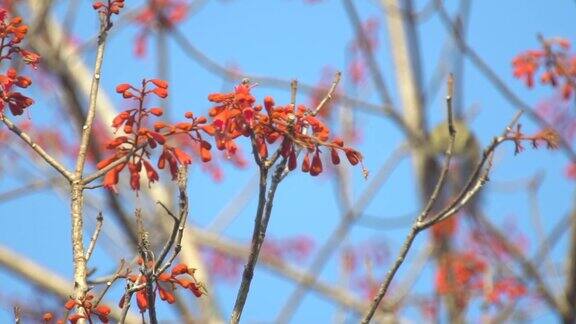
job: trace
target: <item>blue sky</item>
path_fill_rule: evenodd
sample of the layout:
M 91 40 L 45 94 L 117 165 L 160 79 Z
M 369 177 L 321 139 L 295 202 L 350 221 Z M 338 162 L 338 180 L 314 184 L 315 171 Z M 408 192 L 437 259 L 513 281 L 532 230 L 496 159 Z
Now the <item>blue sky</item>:
M 354 36 L 341 3 L 337 1 L 320 1 L 312 5 L 300 0 L 210 1 L 179 28 L 193 44 L 211 58 L 222 65 L 236 65 L 249 74 L 271 76 L 287 80 L 295 78 L 306 84 L 316 84 L 326 65 L 346 72 L 346 48 Z M 553 2 L 516 0 L 515 1 L 473 1 L 468 34 L 469 43 L 523 100 L 533 105 L 555 94 L 550 89 L 541 87 L 529 92 L 521 82 L 512 77 L 510 61 L 520 51 L 538 47 L 537 32 L 547 36 L 562 36 L 575 41 L 573 20 L 576 4 L 568 0 Z M 0 237 L 0 243 L 46 265 L 49 269 L 67 277 L 71 276 L 68 204 L 64 196 L 44 191 L 0 204 L 0 227 L 4 229 Z M 328 175 L 316 178 L 295 171 L 279 188 L 269 229 L 269 237 L 286 238 L 302 234 L 312 237 L 317 248 L 338 224 L 339 207 L 334 198 L 334 186 Z M 542 170 L 545 174 L 539 199 L 546 232 L 569 210 L 574 184 L 563 178 L 567 159 L 563 153 L 529 149 L 521 155 L 514 156 L 512 146 L 499 149 L 491 178 L 493 184 L 529 177 Z M 208 110 L 207 94 L 232 87 L 190 60 L 173 41 L 169 41 L 170 65 L 170 105 L 175 117 L 188 110 L 203 114 Z M 479 112 L 471 127 L 484 145 L 507 124 L 516 111 L 473 66 L 465 62 L 464 107 L 477 107 Z M 227 201 L 242 189 L 256 171 L 253 166 L 243 170 L 225 166 L 225 181 L 216 184 L 195 165 L 190 177 L 191 222 L 206 227 Z M 102 75 L 102 88 L 111 94 L 116 84 L 156 77 L 154 39 L 149 40 L 148 55 L 143 59 L 133 58 L 133 42 L 138 28 L 126 27 L 111 36 Z M 368 206 L 365 213 L 384 218 L 413 213 L 418 210 L 418 201 L 414 189 L 410 160 L 404 160 Z M 375 173 L 402 139 L 397 128 L 387 120 L 360 112 L 354 116 L 362 139 L 358 146 L 364 154 L 366 167 Z M 292 284 L 265 270 L 258 269 L 243 318 L 247 323 L 272 320 L 290 292 Z M 512 220 L 530 239 L 536 236 L 529 220 L 529 207 L 525 191 L 506 193 L 495 191 L 485 197 L 485 209 L 497 224 Z M 447 35 L 435 16 L 419 26 L 425 81 L 429 78 L 440 56 Z M 394 103 L 398 103 L 393 78 L 394 67 L 390 59 L 384 21 L 377 1 L 356 1 L 361 18 L 378 18 L 380 46 L 376 57 L 392 90 Z M 307 295 L 294 319 L 294 323 L 313 323 L 330 321 L 336 312 L 333 305 L 312 293 Z M 384 242 L 394 256 L 407 230 L 407 227 L 385 231 L 355 227 L 350 234 L 347 244 L 358 244 L 373 239 Z M 248 241 L 256 202 L 253 198 L 224 232 L 232 238 Z M 35 293 L 30 287 L 0 270 L 0 302 L 11 295 L 31 300 Z M 79 6 L 79 17 L 73 27 L 75 37 L 82 40 L 95 33 L 97 22 L 87 0 Z M 32 115 L 34 120 L 47 125 L 59 121 L 53 103 L 41 98 L 41 91 L 32 91 L 39 96 Z M 214 290 L 225 313 L 232 309 L 237 283 L 221 283 Z M 110 248 L 98 248 L 94 260 L 101 275 L 114 268 L 118 255 L 109 255 Z M 289 90 L 270 89 L 263 85 L 255 88 L 254 93 L 259 100 L 269 94 L 275 96 L 277 102 L 288 102 Z M 443 95 L 437 95 L 429 108 L 430 126 L 444 118 Z M 2 167 L 0 178 L 0 193 L 16 187 L 24 181 L 10 174 L 7 167 Z M 359 168 L 350 168 L 356 198 L 367 186 Z M 323 272 L 323 279 L 338 282 L 339 262 L 334 256 Z M 366 101 L 378 103 L 369 81 L 357 93 Z M 430 273 L 426 273 L 415 289 L 421 292 L 430 292 Z M 525 117 L 522 122 L 528 132 L 538 131 L 532 123 Z M 10 310 L 0 310 L 0 322 L 9 322 Z M 566 253 L 566 245 L 561 243 L 554 253 L 555 258 Z M 88 66 L 92 65 L 94 53 L 88 51 L 85 56 Z M 122 108 L 120 96 L 112 95 L 114 102 Z M 428 238 L 423 235 L 417 242 L 419 248 Z M 343 85 L 350 85 L 349 76 L 343 75 Z M 455 1 L 447 1 L 449 9 L 455 8 Z M 62 16 L 64 6 L 58 6 L 58 16 Z M 34 175 L 41 176 L 43 171 L 33 170 Z M 94 221 L 87 221 L 89 233 Z M 407 316 L 415 318 L 415 313 L 408 311 Z M 426 1 L 417 1 L 419 9 Z M 86 216 L 96 215 L 91 209 Z M 127 9 L 134 5 L 128 0 Z M 299 100 L 309 102 L 302 95 Z

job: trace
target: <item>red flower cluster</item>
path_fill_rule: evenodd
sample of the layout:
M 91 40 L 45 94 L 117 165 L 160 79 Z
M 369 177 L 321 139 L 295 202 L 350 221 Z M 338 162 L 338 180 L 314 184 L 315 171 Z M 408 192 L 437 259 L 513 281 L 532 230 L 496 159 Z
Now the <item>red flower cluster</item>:
M 10 110 L 13 115 L 22 115 L 25 109 L 33 104 L 34 100 L 24 95 L 17 91 L 13 91 L 15 87 L 26 88 L 32 83 L 31 79 L 27 77 L 18 75 L 15 69 L 9 68 L 5 75 L 0 74 L 0 87 L 2 96 L 0 99 L 0 113 L 2 112 L 6 104 L 7 104 Z
M 513 74 L 515 78 L 523 79 L 527 86 L 531 88 L 534 84 L 534 76 L 540 65 L 540 61 L 544 54 L 541 50 L 529 50 L 515 57 L 512 62 L 513 68 Z
M 264 99 L 264 113 L 262 106 L 255 104 L 255 99 L 251 92 L 252 87 L 248 82 L 244 82 L 235 88 L 234 92 L 228 93 L 216 93 L 209 95 L 208 100 L 216 104 L 209 112 L 212 122 L 204 130 L 215 137 L 216 147 L 220 150 L 224 150 L 230 155 L 234 155 L 237 149 L 235 139 L 241 136 L 253 138 L 253 146 L 260 159 L 266 159 L 269 155 L 268 145 L 275 143 L 280 143 L 279 154 L 288 160 L 288 168 L 293 171 L 297 166 L 297 158 L 299 149 L 304 149 L 305 153 L 301 165 L 301 170 L 315 177 L 323 171 L 322 161 L 320 157 L 321 147 L 329 149 L 331 154 L 331 160 L 333 164 L 340 164 L 340 159 L 338 151 L 343 151 L 352 166 L 362 162 L 362 155 L 357 151 L 344 145 L 343 141 L 339 139 L 330 139 L 330 131 L 328 127 L 314 116 L 313 112 L 302 104 L 296 108 L 291 105 L 281 106 L 276 106 L 273 99 L 269 96 Z
M 363 35 L 366 37 L 367 43 L 366 45 L 359 37 L 352 40 L 348 47 L 349 55 L 348 65 L 347 67 L 348 75 L 354 86 L 360 86 L 366 83 L 366 80 L 369 75 L 368 69 L 364 58 L 365 56 L 361 53 L 365 50 L 375 52 L 379 46 L 378 32 L 380 29 L 380 23 L 378 19 L 374 17 L 372 17 L 363 22 L 361 27 L 363 31 Z M 364 45 L 369 47 L 367 49 L 363 49 Z
M 491 283 L 486 277 L 486 273 L 488 268 L 485 260 L 478 255 L 472 252 L 465 252 L 463 253 L 455 253 L 444 258 L 441 262 L 436 275 L 436 289 L 439 294 L 446 294 L 450 293 L 455 294 L 459 297 L 459 302 L 466 303 L 473 294 L 484 295 L 485 301 L 491 304 L 499 304 L 504 297 L 513 300 L 527 294 L 527 290 L 526 286 L 514 278 L 510 277 L 500 278 Z
M 452 236 L 456 232 L 458 225 L 458 220 L 459 218 L 457 214 L 452 217 L 450 217 L 432 226 L 431 229 L 432 238 L 436 241 L 440 241 L 443 238 Z
M 186 17 L 189 7 L 188 1 L 180 0 L 153 0 L 148 2 L 146 7 L 136 15 L 135 20 L 142 25 L 149 26 L 155 21 L 160 13 L 170 25 L 182 22 Z
M 269 239 L 264 242 L 262 248 L 262 253 L 269 256 L 285 260 L 292 259 L 302 263 L 309 255 L 313 248 L 314 242 L 311 237 L 303 236 L 298 236 L 281 240 L 275 239 Z
M 162 24 L 172 26 L 181 22 L 186 18 L 190 6 L 187 1 L 181 0 L 153 0 L 147 2 L 147 5 L 135 16 L 134 21 L 143 27 L 138 33 L 136 38 L 134 50 L 136 55 L 140 57 L 144 56 L 146 51 L 146 41 L 151 34 L 150 30 L 155 27 L 159 17 L 163 19 Z
M 436 289 L 437 293 L 442 295 L 447 294 L 454 294 L 458 296 L 458 301 L 463 307 L 467 302 L 473 292 L 481 290 L 483 283 L 483 275 L 487 269 L 487 263 L 474 253 L 468 252 L 458 253 L 456 252 L 443 258 L 440 263 L 436 275 Z
M 108 323 L 111 310 L 108 306 L 103 305 L 99 305 L 95 306 L 93 303 L 94 295 L 88 293 L 83 300 L 79 301 L 72 299 L 70 299 L 66 302 L 64 307 L 69 311 L 79 307 L 85 310 L 86 316 L 81 315 L 77 313 L 72 315 L 68 316 L 68 320 L 69 320 L 71 324 L 75 324 L 78 320 L 83 318 L 88 319 L 89 322 L 92 323 L 92 316 L 94 315 L 103 323 Z M 46 313 L 48 314 L 44 314 L 44 321 L 51 321 L 53 317 L 51 313 Z M 60 323 L 62 321 L 57 321 Z
M 168 142 L 169 137 L 180 134 L 184 134 L 198 144 L 199 155 L 204 163 L 211 159 L 210 144 L 202 138 L 201 132 L 205 129 L 206 117 L 196 117 L 189 111 L 184 116 L 191 121 L 177 123 L 173 125 L 160 121 L 156 122 L 151 129 L 148 125 L 148 118 L 163 116 L 163 109 L 158 107 L 148 108 L 144 106 L 145 96 L 152 94 L 165 99 L 168 95 L 168 83 L 163 79 L 142 80 L 141 88 L 138 89 L 129 84 L 119 84 L 115 90 L 127 99 L 137 102 L 137 107 L 128 109 L 117 115 L 113 120 L 112 125 L 118 131 L 121 127 L 124 134 L 116 137 L 107 143 L 106 148 L 115 151 L 114 155 L 98 163 L 97 168 L 102 169 L 120 159 L 128 157 L 125 163 L 121 163 L 106 173 L 103 184 L 107 188 L 115 190 L 118 182 L 120 173 L 126 166 L 130 174 L 130 185 L 133 190 L 140 190 L 140 175 L 143 166 L 150 184 L 160 179 L 158 173 L 150 160 L 152 150 L 159 146 L 163 147 L 156 166 L 160 169 L 164 169 L 167 165 L 174 181 L 177 176 L 177 164 L 187 165 L 192 163 L 192 158 L 180 148 L 172 146 Z
M 494 283 L 490 290 L 487 293 L 485 297 L 487 302 L 494 304 L 501 304 L 502 298 L 506 297 L 512 301 L 527 294 L 527 289 L 525 285 L 521 283 L 517 280 L 513 278 L 504 278 Z
M 574 180 L 576 180 L 576 163 L 570 163 L 566 168 L 565 173 L 567 178 Z
M 108 0 L 106 4 L 105 3 L 101 1 L 97 1 L 93 3 L 93 8 L 101 13 L 106 15 L 109 16 L 112 14 L 114 14 L 118 15 L 120 11 L 124 6 L 124 0 Z
M 346 246 L 342 251 L 341 258 L 341 265 L 347 275 L 359 275 L 364 278 L 368 273 L 362 273 L 363 268 L 362 266 L 365 262 L 369 262 L 372 268 L 376 268 L 384 266 L 389 257 L 390 252 L 385 242 L 373 239 L 369 239 L 365 241 L 355 245 Z
M 487 269 L 486 262 L 477 255 L 470 252 L 466 252 L 462 253 L 454 253 L 453 255 L 447 256 L 442 260 L 436 275 L 436 282 L 437 292 L 440 294 L 446 294 L 456 289 L 472 291 L 470 288 L 477 288 L 481 286 L 482 275 Z
M 12 60 L 14 54 L 19 54 L 24 63 L 32 65 L 35 69 L 39 62 L 40 56 L 30 51 L 23 49 L 18 46 L 24 38 L 28 30 L 28 26 L 23 24 L 21 16 L 8 19 L 8 14 L 6 10 L 0 8 L 0 63 L 4 60 Z M 25 108 L 31 106 L 34 102 L 32 99 L 14 90 L 15 87 L 23 88 L 27 88 L 32 82 L 30 78 L 24 76 L 20 76 L 15 69 L 11 68 L 4 74 L 0 74 L 0 113 L 2 113 L 7 104 L 13 115 L 19 115 L 23 114 Z
M 170 273 L 163 273 L 159 275 L 156 281 L 155 292 L 157 292 L 160 299 L 169 303 L 170 304 L 174 303 L 176 300 L 174 292 L 177 286 L 190 290 L 196 297 L 200 297 L 206 293 L 205 287 L 195 279 L 194 275 L 195 269 L 181 263 L 175 266 Z M 146 292 L 146 285 L 148 284 L 145 277 L 141 275 L 139 282 L 144 286 L 135 293 L 137 304 L 141 312 L 145 312 L 149 306 L 149 301 Z M 134 275 L 128 276 L 128 280 L 134 283 L 138 281 L 138 276 Z M 126 300 L 126 295 L 123 295 L 118 306 L 122 308 Z
M 543 48 L 538 50 L 529 50 L 515 57 L 512 62 L 514 71 L 515 78 L 523 79 L 528 87 L 534 86 L 534 78 L 540 67 L 544 67 L 544 71 L 540 77 L 540 81 L 544 84 L 548 84 L 554 87 L 560 87 L 564 99 L 569 99 L 572 95 L 576 86 L 576 56 L 569 53 L 570 43 L 568 40 L 560 38 L 542 40 Z
M 207 268 L 210 269 L 212 278 L 216 281 L 221 280 L 229 283 L 233 283 L 237 281 L 241 274 L 241 271 L 244 264 L 242 259 L 230 255 L 215 249 L 206 249 L 204 252 L 204 258 Z
M 9 60 L 13 58 L 12 55 L 16 53 L 20 55 L 26 64 L 31 64 L 34 68 L 39 63 L 40 57 L 39 55 L 27 50 L 23 49 L 18 46 L 24 38 L 28 30 L 28 26 L 22 23 L 22 18 L 17 16 L 8 20 L 8 14 L 6 10 L 0 7 L 0 37 L 1 41 L 0 52 L 0 62 L 3 60 Z

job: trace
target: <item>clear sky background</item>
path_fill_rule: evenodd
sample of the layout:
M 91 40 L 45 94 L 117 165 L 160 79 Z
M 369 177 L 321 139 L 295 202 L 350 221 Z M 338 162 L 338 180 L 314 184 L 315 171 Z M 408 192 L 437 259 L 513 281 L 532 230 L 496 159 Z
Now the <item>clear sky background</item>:
M 346 66 L 346 49 L 354 37 L 351 26 L 340 1 L 318 1 L 312 4 L 301 0 L 245 0 L 241 1 L 210 1 L 179 27 L 196 47 L 220 64 L 237 67 L 245 73 L 289 80 L 294 78 L 306 84 L 317 84 L 325 66 L 344 71 L 343 84 L 349 88 L 350 80 Z M 542 33 L 545 37 L 562 36 L 574 42 L 576 3 L 570 0 L 544 1 L 511 0 L 507 1 L 472 1 L 468 35 L 469 43 L 522 99 L 534 106 L 556 94 L 545 86 L 528 91 L 522 82 L 513 78 L 510 63 L 513 57 L 524 50 L 538 47 L 537 34 Z M 574 185 L 564 174 L 568 161 L 563 153 L 529 149 L 514 157 L 512 144 L 499 149 L 488 190 L 495 189 L 483 200 L 486 211 L 497 224 L 513 224 L 530 242 L 535 238 L 526 191 L 497 191 L 498 185 L 531 177 L 538 172 L 543 172 L 544 178 L 538 197 L 546 232 L 571 208 Z M 68 278 L 72 275 L 69 230 L 69 204 L 65 196 L 47 190 L 0 203 L 0 243 Z M 312 238 L 317 249 L 337 225 L 340 213 L 330 175 L 313 178 L 298 171 L 291 174 L 279 188 L 269 229 L 269 238 L 284 239 L 302 235 Z M 208 94 L 233 87 L 190 59 L 174 42 L 169 40 L 171 116 L 181 116 L 185 110 L 204 114 L 210 106 L 206 99 Z M 136 83 L 143 78 L 157 77 L 154 38 L 149 39 L 146 58 L 134 58 L 133 47 L 139 27 L 129 26 L 112 33 L 106 55 L 102 77 L 102 88 L 111 94 L 118 107 L 125 107 L 113 90 L 118 83 Z M 227 202 L 239 192 L 257 171 L 254 166 L 239 170 L 224 163 L 224 181 L 216 183 L 196 165 L 191 168 L 190 187 L 191 209 L 190 220 L 198 226 L 208 226 Z M 474 108 L 479 112 L 470 125 L 482 143 L 487 144 L 511 119 L 516 111 L 479 72 L 466 61 L 463 93 L 465 109 Z M 384 219 L 417 212 L 419 207 L 409 160 L 404 160 L 395 171 L 366 210 L 366 214 Z M 356 145 L 364 153 L 366 167 L 375 173 L 402 139 L 398 129 L 388 121 L 371 114 L 357 112 L 354 116 L 360 139 Z M 292 289 L 292 284 L 266 270 L 258 268 L 243 318 L 246 323 L 272 321 Z M 378 277 L 387 267 L 405 236 L 408 226 L 383 231 L 358 226 L 353 229 L 346 244 L 354 246 L 372 242 L 392 254 L 384 264 L 375 270 Z M 429 80 L 438 61 L 446 41 L 446 32 L 435 15 L 419 26 L 425 80 Z M 377 1 L 355 1 L 363 20 L 374 18 L 379 22 L 377 57 L 397 103 L 385 21 Z M 314 293 L 309 293 L 294 318 L 294 323 L 326 323 L 334 317 L 337 308 Z M 51 305 L 41 299 L 33 288 L 0 269 L 0 301 L 3 306 L 10 299 L 35 300 L 44 307 Z M 38 101 L 30 111 L 33 122 L 44 126 L 58 125 L 62 118 L 52 100 L 42 100 L 42 91 L 33 89 L 29 92 Z M 251 234 L 256 201 L 253 197 L 224 232 L 227 236 L 247 242 Z M 76 39 L 81 43 L 96 33 L 97 21 L 88 1 L 80 1 L 78 18 L 71 28 Z M 124 248 L 101 242 L 94 260 L 101 275 L 113 270 L 119 257 L 131 258 Z M 210 288 L 226 314 L 231 310 L 239 280 L 220 283 Z M 29 181 L 23 175 L 11 173 L 8 159 L 0 158 L 0 193 L 15 188 Z M 278 103 L 288 103 L 289 91 L 257 86 L 253 92 L 260 102 L 265 95 L 274 95 Z M 431 127 L 444 118 L 443 95 L 436 95 L 429 112 Z M 339 275 L 339 258 L 334 256 L 323 272 L 324 280 L 337 283 Z M 355 197 L 366 187 L 360 168 L 350 168 Z M 432 291 L 432 271 L 426 271 L 414 290 L 424 293 Z M 369 81 L 355 94 L 372 103 L 379 103 Z M 96 211 L 87 209 L 88 234 L 92 232 Z M 12 317 L 10 309 L 0 309 L 0 323 L 8 323 Z M 529 134 L 539 130 L 524 116 L 522 123 Z M 557 257 L 566 254 L 566 242 L 561 242 L 552 254 Z M 411 256 L 428 240 L 428 235 L 421 235 Z M 93 66 L 94 51 L 86 51 L 87 66 Z M 33 177 L 47 176 L 29 163 Z M 408 309 L 405 314 L 408 318 L 419 319 L 416 312 Z M 127 10 L 136 7 L 141 1 L 127 1 Z M 56 15 L 62 18 L 65 6 L 59 3 Z M 534 252 L 536 245 L 528 243 L 527 251 Z M 457 1 L 446 1 L 452 11 Z M 302 94 L 298 101 L 308 103 L 308 98 Z M 416 1 L 420 9 L 428 1 Z M 118 292 L 110 298 L 118 301 Z M 553 320 L 545 315 L 539 319 Z

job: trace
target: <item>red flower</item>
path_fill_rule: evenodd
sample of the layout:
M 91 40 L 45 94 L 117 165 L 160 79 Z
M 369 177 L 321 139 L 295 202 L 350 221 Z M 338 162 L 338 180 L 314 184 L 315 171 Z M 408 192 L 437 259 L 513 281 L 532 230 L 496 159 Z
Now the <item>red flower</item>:
M 49 312 L 42 315 L 44 316 L 42 317 L 44 322 L 48 323 L 52 321 L 54 317 L 52 313 Z
M 186 17 L 189 7 L 188 1 L 182 0 L 153 0 L 145 2 L 148 4 L 141 11 L 137 12 L 134 21 L 140 25 L 141 25 L 141 29 L 137 34 L 134 46 L 135 53 L 139 57 L 144 56 L 145 52 L 147 38 L 150 34 L 150 29 L 156 28 L 159 24 L 172 26 L 183 21 Z M 157 17 L 164 17 L 163 21 L 159 22 Z
M 159 79 L 151 79 L 150 82 L 151 82 L 155 85 L 160 88 L 166 89 L 168 88 L 168 84 L 167 81 Z
M 235 139 L 241 136 L 254 138 L 254 145 L 260 157 L 267 158 L 268 152 L 267 143 L 272 144 L 281 139 L 280 154 L 288 160 L 288 168 L 293 171 L 297 166 L 297 147 L 307 150 L 302 163 L 302 170 L 309 173 L 313 176 L 320 174 L 323 170 L 320 154 L 320 147 L 324 146 L 331 150 L 332 157 L 331 161 L 335 164 L 339 164 L 338 150 L 344 150 L 351 164 L 361 163 L 362 157 L 360 153 L 343 145 L 342 141 L 328 142 L 330 135 L 330 130 L 322 121 L 313 116 L 313 112 L 303 105 L 299 106 L 295 109 L 291 105 L 285 106 L 276 106 L 272 97 L 264 97 L 264 113 L 261 105 L 255 105 L 255 99 L 251 92 L 253 86 L 248 82 L 244 82 L 234 88 L 234 93 L 216 93 L 208 95 L 208 100 L 216 104 L 209 112 L 209 116 L 213 118 L 210 127 L 205 128 L 206 132 L 216 137 L 216 147 L 220 150 L 226 150 L 229 156 L 233 156 L 236 149 Z M 311 162 L 309 154 L 314 154 Z
M 0 114 L 7 103 L 10 110 L 13 115 L 21 115 L 27 107 L 31 106 L 35 102 L 30 98 L 18 92 L 12 92 L 13 87 L 27 88 L 32 82 L 29 78 L 22 76 L 18 76 L 16 70 L 12 68 L 9 68 L 5 75 L 0 75 L 0 87 L 3 96 L 0 99 Z
M 186 134 L 199 148 L 198 152 L 203 162 L 211 161 L 211 145 L 203 139 L 200 131 L 205 132 L 202 124 L 206 123 L 206 117 L 196 117 L 191 113 L 185 113 L 187 121 L 171 124 L 161 121 L 153 122 L 153 130 L 149 128 L 149 118 L 159 117 L 163 115 L 163 109 L 159 107 L 145 108 L 145 97 L 152 93 L 164 98 L 167 94 L 168 82 L 158 79 L 142 80 L 142 86 L 137 88 L 127 83 L 122 83 L 116 87 L 116 92 L 126 98 L 137 101 L 138 108 L 130 108 L 119 113 L 112 121 L 112 125 L 118 132 L 121 128 L 124 134 L 117 136 L 105 144 L 107 149 L 115 150 L 116 154 L 111 157 L 99 162 L 97 166 L 100 170 L 118 159 L 127 155 L 131 155 L 127 165 L 130 175 L 130 185 L 133 190 L 140 190 L 140 173 L 143 164 L 149 184 L 159 180 L 159 175 L 150 159 L 153 150 L 158 146 L 162 146 L 162 151 L 157 163 L 157 168 L 164 169 L 167 162 L 173 179 L 177 178 L 178 164 L 187 165 L 192 163 L 192 157 L 175 145 L 167 145 L 168 138 L 181 134 Z M 109 189 L 115 190 L 122 167 L 109 171 L 104 178 L 104 186 Z M 149 90 L 150 85 L 154 88 Z M 138 154 L 134 154 L 137 150 Z
M 113 14 L 119 14 L 120 10 L 124 7 L 124 0 L 108 0 L 108 4 L 105 4 L 105 3 L 101 1 L 97 1 L 93 3 L 93 9 L 94 9 L 104 14 L 109 16 Z
M 137 304 L 141 312 L 143 312 L 147 310 L 148 308 L 148 300 L 146 294 L 145 289 L 142 289 L 136 292 L 136 296 Z
M 39 55 L 35 53 L 24 49 L 20 49 L 20 53 L 25 64 L 30 64 L 33 68 L 37 68 L 37 66 L 40 62 L 40 55 Z

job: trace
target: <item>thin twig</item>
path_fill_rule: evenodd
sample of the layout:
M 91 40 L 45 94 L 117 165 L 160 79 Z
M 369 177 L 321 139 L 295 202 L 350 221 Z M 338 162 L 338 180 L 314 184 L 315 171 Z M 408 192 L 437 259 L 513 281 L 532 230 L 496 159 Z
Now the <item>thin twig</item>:
M 180 222 L 179 221 L 179 220 L 172 212 L 163 202 L 159 201 L 157 201 L 157 205 L 158 203 L 166 212 L 174 221 L 176 223 Z
M 419 255 L 415 257 L 415 261 L 411 263 L 409 273 L 405 277 L 401 283 L 396 286 L 395 293 L 396 291 L 394 300 L 390 301 L 392 309 L 397 309 L 401 308 L 400 304 L 405 300 L 416 283 L 421 276 L 422 272 L 427 264 L 430 258 L 435 252 L 435 248 L 431 243 L 420 250 Z
M 103 223 L 103 217 L 102 212 L 99 212 L 98 217 L 97 215 L 95 229 L 90 241 L 88 248 L 87 248 L 85 256 L 86 262 L 88 262 L 91 256 L 96 244 L 96 242 L 99 236 Z
M 328 101 L 332 100 L 333 97 L 337 86 L 340 81 L 341 77 L 341 73 L 339 70 L 335 75 L 334 80 L 330 88 L 325 96 L 319 103 L 316 108 L 312 110 L 312 116 L 316 116 Z
M 174 227 L 169 239 L 163 248 L 156 261 L 155 270 L 155 275 L 158 275 L 164 272 L 172 263 L 180 251 L 183 234 L 188 214 L 187 175 L 187 171 L 185 167 L 180 167 L 178 174 L 179 202 L 179 216 L 177 222 L 175 222 Z M 174 253 L 166 264 L 162 265 L 172 246 L 174 246 Z
M 14 318 L 14 322 L 15 324 L 19 324 L 22 322 L 20 322 L 22 314 L 22 309 L 18 306 L 14 306 L 13 309 Z
M 434 216 L 427 220 L 422 218 L 419 225 L 425 229 L 450 217 L 464 206 L 480 189 L 488 179 L 487 177 L 495 149 L 501 144 L 512 139 L 505 135 L 510 132 L 512 128 L 517 122 L 522 114 L 522 111 L 518 111 L 515 115 L 510 123 L 506 127 L 501 136 L 494 138 L 492 142 L 483 152 L 482 157 L 478 162 L 467 182 L 452 203 Z M 486 164 L 490 165 L 487 169 L 483 169 Z
M 88 111 L 85 122 L 82 128 L 82 132 L 77 161 L 76 162 L 75 174 L 76 178 L 80 178 L 82 174 L 87 155 L 93 122 L 96 114 L 96 107 L 101 76 L 101 70 L 103 63 L 107 33 L 110 27 L 109 19 L 106 14 L 102 13 L 100 15 L 100 31 L 98 39 L 98 43 L 95 66 L 91 86 Z
M 380 286 L 377 293 L 372 302 L 367 313 L 362 320 L 363 324 L 369 323 L 382 299 L 385 295 L 392 280 L 405 259 L 412 244 L 418 233 L 423 229 L 418 224 L 425 219 L 426 219 L 436 200 L 441 189 L 443 188 L 448 170 L 449 170 L 456 133 L 453 123 L 452 112 L 453 81 L 451 76 L 448 80 L 446 102 L 448 125 L 448 131 L 450 138 L 450 142 L 446 154 L 447 154 L 442 171 L 431 195 L 421 214 L 417 217 L 404 242 L 397 258 L 391 268 L 387 273 L 384 280 Z
M 418 219 L 423 219 L 429 214 L 438 198 L 440 191 L 443 187 L 448 173 L 453 151 L 456 133 L 456 130 L 453 123 L 453 110 L 452 103 L 454 91 L 454 83 L 453 76 L 449 74 L 447 82 L 447 94 L 446 99 L 447 111 L 448 129 L 447 130 L 450 138 L 448 148 L 446 152 L 446 160 L 443 168 L 440 175 L 437 183 L 426 205 Z
M 369 323 L 375 312 L 379 304 L 383 298 L 386 293 L 389 286 L 393 278 L 397 271 L 404 261 L 407 254 L 415 238 L 419 231 L 418 226 L 413 226 L 410 231 L 406 238 L 397 258 L 394 263 L 391 269 L 387 273 L 385 278 L 371 304 L 368 313 L 364 317 L 361 322 L 361 323 L 365 324 Z
M 139 274 L 136 280 L 133 284 L 127 284 L 123 298 L 124 298 L 124 301 L 120 317 L 119 324 L 124 324 L 129 310 L 132 296 L 135 292 L 145 287 L 145 284 L 140 285 L 140 281 L 142 277 L 142 274 Z
M 94 307 L 98 306 L 102 300 L 102 299 L 107 292 L 115 281 L 120 278 L 126 276 L 127 272 L 128 272 L 128 268 L 124 269 L 124 266 L 127 264 L 123 258 L 120 262 L 119 268 L 117 270 L 112 276 L 109 280 L 106 281 L 106 285 L 104 289 L 102 291 L 97 299 L 95 299 L 94 303 Z M 123 273 L 123 270 L 126 270 L 125 273 Z

